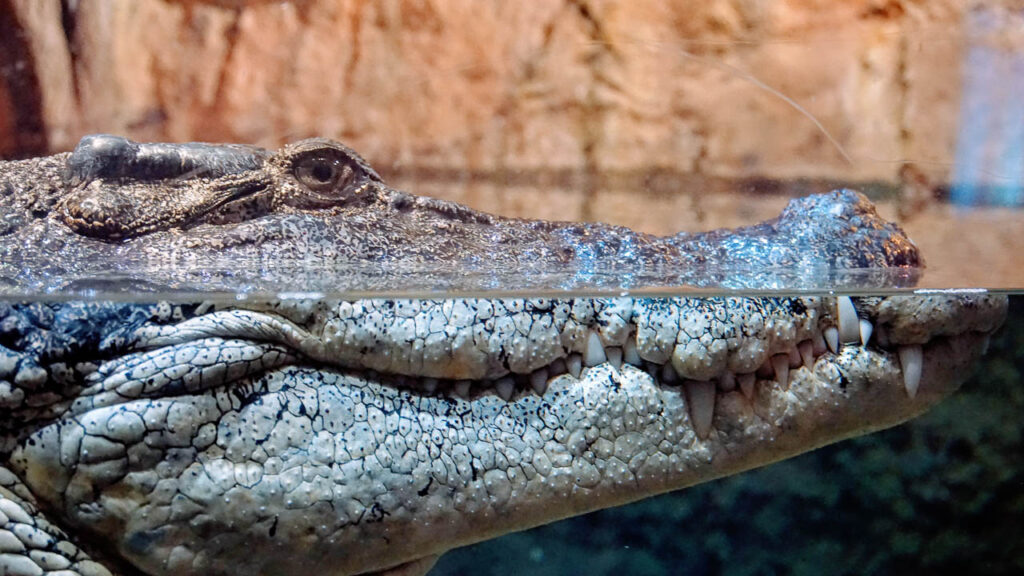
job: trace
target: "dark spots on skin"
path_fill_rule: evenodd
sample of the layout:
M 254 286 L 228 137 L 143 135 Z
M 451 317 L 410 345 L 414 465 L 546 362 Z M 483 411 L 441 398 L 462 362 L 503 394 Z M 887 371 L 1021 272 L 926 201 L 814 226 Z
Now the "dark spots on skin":
M 418 490 L 417 494 L 422 497 L 427 495 L 431 486 L 432 486 L 434 479 L 432 476 L 428 478 L 428 482 L 422 489 Z
M 365 519 L 367 523 L 374 523 L 381 522 L 391 514 L 384 509 L 379 502 L 375 502 L 369 510 L 366 518 Z
M 275 516 L 273 520 L 272 524 L 269 530 L 268 534 L 271 538 L 275 537 L 277 529 L 279 517 Z
M 155 529 L 157 530 L 140 531 L 131 533 L 125 541 L 126 548 L 140 555 L 148 555 L 151 547 L 157 542 L 163 538 L 165 529 Z
M 795 299 L 790 301 L 790 308 L 791 312 L 795 315 L 804 315 L 807 310 L 806 306 L 803 301 L 798 299 Z

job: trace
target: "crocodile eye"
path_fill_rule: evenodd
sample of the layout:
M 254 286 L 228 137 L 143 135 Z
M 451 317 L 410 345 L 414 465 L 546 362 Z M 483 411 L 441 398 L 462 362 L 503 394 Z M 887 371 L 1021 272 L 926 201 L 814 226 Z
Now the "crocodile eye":
M 336 157 L 329 155 L 314 154 L 297 159 L 293 169 L 296 179 L 305 186 L 317 192 L 327 192 L 340 189 L 353 180 L 354 174 L 352 167 L 347 163 Z
M 313 138 L 287 145 L 271 163 L 284 170 L 290 184 L 277 190 L 275 202 L 302 210 L 313 210 L 364 205 L 379 200 L 382 179 L 357 153 L 338 143 L 320 138 Z

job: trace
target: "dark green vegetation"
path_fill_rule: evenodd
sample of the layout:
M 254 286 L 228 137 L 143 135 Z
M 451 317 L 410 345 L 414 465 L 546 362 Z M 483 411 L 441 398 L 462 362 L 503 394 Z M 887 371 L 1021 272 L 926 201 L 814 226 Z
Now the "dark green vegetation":
M 1011 298 L 1007 324 L 993 337 L 990 351 L 961 391 L 924 416 L 908 424 L 829 447 L 752 472 L 612 510 L 606 510 L 446 554 L 432 574 L 527 574 L 540 576 L 633 574 L 639 576 L 672 575 L 863 574 L 1024 574 L 1024 326 L 1024 296 Z

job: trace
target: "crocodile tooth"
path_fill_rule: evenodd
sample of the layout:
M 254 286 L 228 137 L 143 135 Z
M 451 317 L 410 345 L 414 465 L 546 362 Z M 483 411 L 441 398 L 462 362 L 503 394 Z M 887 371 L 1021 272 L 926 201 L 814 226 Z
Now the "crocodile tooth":
M 983 355 L 987 354 L 990 346 L 991 340 L 991 334 L 986 334 L 982 340 L 981 353 Z
M 864 319 L 860 319 L 859 324 L 860 337 L 860 341 L 862 345 L 866 345 L 870 339 L 873 329 L 873 324 L 868 320 Z
M 500 398 L 506 401 L 510 400 L 513 394 L 515 387 L 515 382 L 511 377 L 507 376 L 502 378 L 501 378 L 495 382 L 495 390 Z
M 748 400 L 753 398 L 755 381 L 757 380 L 753 373 L 739 374 L 737 378 L 741 391 Z
M 542 395 L 546 392 L 548 379 L 548 370 L 541 368 L 532 372 L 530 376 L 530 386 L 538 395 Z
M 720 377 L 719 384 L 721 388 L 724 392 L 729 392 L 733 391 L 736 387 L 736 376 L 731 372 L 727 371 Z
M 898 351 L 899 358 L 903 373 L 904 386 L 909 397 L 913 399 L 916 395 L 920 384 L 921 376 L 923 365 L 923 353 L 921 345 L 911 345 L 907 346 L 901 346 Z
M 607 349 L 606 348 L 605 352 L 607 356 L 607 360 L 615 369 L 619 369 L 622 364 L 622 359 L 623 353 L 621 348 L 615 347 L 611 347 Z
M 577 354 L 570 354 L 566 360 L 566 366 L 568 371 L 574 378 L 579 379 L 581 375 L 583 364 L 581 355 Z
M 697 437 L 703 440 L 707 438 L 711 429 L 715 405 L 715 387 L 712 382 L 688 380 L 683 384 L 689 408 L 689 412 Z
M 424 391 L 428 394 L 432 394 L 436 391 L 438 384 L 438 380 L 435 378 L 425 378 L 422 382 L 422 387 Z
M 775 372 L 775 379 L 783 389 L 788 388 L 789 381 L 789 358 L 788 354 L 777 354 L 772 357 L 772 366 Z
M 741 391 L 747 399 L 752 399 L 754 392 L 756 380 L 756 375 L 753 373 L 747 373 L 745 374 L 741 374 L 736 377 Z
M 795 347 L 788 350 L 788 360 L 790 368 L 796 368 L 802 365 L 803 361 L 799 351 L 798 347 Z
M 827 347 L 822 333 L 818 331 L 814 331 L 812 334 L 812 339 L 813 351 L 815 356 L 823 354 L 827 351 Z
M 829 350 L 838 355 L 839 349 L 839 331 L 835 326 L 830 326 L 825 329 L 823 335 Z
M 678 383 L 678 375 L 674 368 L 673 368 L 671 364 L 666 364 L 661 367 L 661 380 L 664 384 L 673 385 Z
M 642 365 L 642 360 L 638 354 L 635 339 L 632 335 L 630 335 L 623 346 L 623 359 L 628 363 L 637 366 Z
M 803 366 L 809 369 L 813 367 L 815 360 L 813 345 L 811 340 L 804 340 L 798 344 L 798 351 L 801 357 Z
M 558 358 L 551 362 L 547 369 L 549 376 L 554 377 L 563 374 L 567 372 L 567 367 L 564 359 Z
M 471 384 L 470 380 L 461 380 L 454 383 L 453 389 L 457 395 L 464 398 L 468 398 L 470 390 Z
M 589 331 L 587 339 L 583 362 L 585 366 L 590 367 L 596 366 L 605 362 L 607 358 L 599 336 L 596 331 Z
M 859 321 L 856 310 L 850 297 L 846 296 L 839 296 L 837 299 L 837 312 L 839 336 L 842 343 L 858 343 L 861 339 L 861 335 Z

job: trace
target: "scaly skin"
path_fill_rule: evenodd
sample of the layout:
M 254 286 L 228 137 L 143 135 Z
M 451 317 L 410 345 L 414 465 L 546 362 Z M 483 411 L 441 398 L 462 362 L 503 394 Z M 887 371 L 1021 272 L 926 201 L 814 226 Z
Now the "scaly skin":
M 731 474 L 910 419 L 955 390 L 1005 314 L 1005 297 L 973 293 L 853 298 L 829 295 L 693 298 L 672 297 L 436 298 L 335 299 L 331 297 L 222 299 L 200 302 L 59 301 L 0 304 L 0 572 L 7 574 L 421 574 L 448 548 Z M 273 153 L 247 147 L 145 145 L 101 136 L 85 140 L 74 154 L 0 165 L 0 203 L 8 215 L 0 234 L 0 276 L 9 295 L 44 289 L 77 296 L 94 277 L 114 273 L 146 289 L 250 289 L 256 292 L 299 288 L 289 276 L 296 268 L 369 261 L 388 270 L 384 284 L 394 288 L 395 270 L 428 282 L 451 279 L 433 273 L 440 265 L 481 270 L 566 268 L 582 276 L 629 260 L 629 269 L 672 269 L 672 279 L 705 285 L 779 288 L 773 267 L 835 272 L 826 278 L 843 286 L 911 281 L 920 257 L 899 229 L 880 220 L 862 195 L 846 191 L 796 201 L 780 219 L 751 228 L 661 239 L 603 225 L 508 220 L 392 190 L 351 150 L 324 140 L 306 141 Z M 218 261 L 238 275 L 205 277 L 197 263 Z

